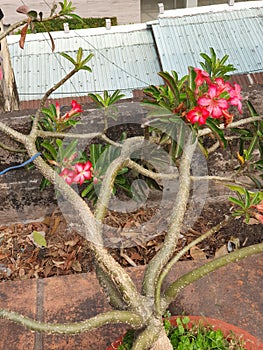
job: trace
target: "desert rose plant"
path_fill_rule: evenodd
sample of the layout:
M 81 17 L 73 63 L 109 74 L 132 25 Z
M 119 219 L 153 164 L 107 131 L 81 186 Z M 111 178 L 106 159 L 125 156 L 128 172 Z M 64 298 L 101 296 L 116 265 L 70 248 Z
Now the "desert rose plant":
M 262 166 L 261 159 L 253 159 L 255 147 L 262 153 L 262 119 L 250 106 L 251 116 L 234 121 L 234 112 L 242 113 L 242 99 L 239 85 L 228 81 L 227 74 L 234 70 L 233 65 L 226 65 L 227 55 L 219 60 L 212 48 L 209 55 L 201 54 L 204 60 L 200 68 L 189 67 L 189 74 L 180 79 L 175 71 L 159 73 L 164 81 L 164 86 L 151 86 L 145 89 L 146 99 L 145 104 L 150 110 L 147 119 L 143 121 L 144 135 L 113 140 L 106 134 L 107 128 L 97 133 L 78 133 L 76 127 L 82 120 L 82 107 L 73 99 L 69 112 L 62 113 L 59 103 L 47 106 L 47 100 L 52 93 L 81 69 L 90 70 L 87 64 L 92 58 L 92 54 L 85 58 L 80 47 L 76 59 L 63 54 L 73 65 L 73 69 L 59 82 L 45 94 L 33 119 L 31 129 L 28 134 L 21 133 L 0 121 L 0 130 L 9 137 L 22 145 L 35 166 L 44 177 L 43 188 L 49 183 L 54 185 L 55 189 L 65 200 L 76 216 L 81 228 L 79 233 L 87 239 L 89 250 L 93 254 L 97 277 L 109 300 L 113 310 L 78 323 L 53 324 L 40 322 L 8 310 L 0 309 L 0 317 L 19 323 L 32 330 L 40 332 L 74 334 L 91 330 L 110 323 L 123 323 L 138 331 L 132 350 L 161 349 L 172 349 L 171 345 L 164 330 L 162 317 L 169 305 L 184 287 L 227 264 L 263 252 L 263 243 L 236 250 L 231 253 L 212 260 L 181 277 L 164 289 L 163 282 L 170 270 L 187 251 L 215 233 L 230 221 L 231 217 L 222 218 L 222 222 L 201 235 L 175 254 L 177 244 L 187 212 L 192 185 L 197 182 L 218 181 L 228 185 L 236 194 L 231 199 L 237 207 L 235 215 L 244 215 L 248 221 L 252 216 L 262 223 L 263 203 L 262 192 L 254 190 L 255 176 L 248 173 L 248 182 L 244 183 L 235 175 L 226 178 L 215 176 L 192 176 L 191 165 L 197 148 L 207 157 L 218 147 L 225 147 L 235 132 L 250 124 L 257 128 L 256 139 L 253 134 L 248 146 L 243 142 L 239 173 L 243 176 L 248 166 L 260 171 Z M 169 181 L 169 185 L 174 182 L 178 184 L 172 198 L 172 205 L 163 245 L 146 267 L 141 291 L 137 288 L 128 274 L 110 254 L 105 246 L 104 237 L 104 221 L 114 190 L 116 178 L 124 173 L 130 169 L 138 175 L 154 181 L 161 187 L 164 181 Z M 105 156 L 106 171 L 98 177 L 98 165 L 94 164 L 94 150 L 101 152 L 112 152 L 112 146 L 116 149 L 115 158 L 107 161 Z M 79 152 L 77 145 L 79 139 L 88 143 L 95 137 L 103 143 L 103 148 L 91 148 L 92 151 Z M 151 153 L 152 168 L 147 162 L 132 160 L 132 154 L 141 150 Z M 104 100 L 93 94 L 89 95 L 103 108 L 109 108 L 111 97 L 108 93 L 104 93 Z M 91 187 L 98 192 L 93 211 L 85 198 L 85 193 L 90 193 Z M 72 10 L 71 4 L 65 1 L 61 5 L 60 15 L 69 15 Z M 207 148 L 203 140 L 213 134 L 213 145 Z M 83 197 L 77 193 L 76 186 L 89 187 L 88 191 L 83 191 Z M 119 90 L 112 98 L 113 103 L 118 100 Z M 161 149 L 168 155 L 168 161 L 163 159 Z M 106 125 L 110 114 L 108 109 L 104 120 Z M 41 19 L 30 16 L 30 23 Z M 71 141 L 64 144 L 66 138 Z

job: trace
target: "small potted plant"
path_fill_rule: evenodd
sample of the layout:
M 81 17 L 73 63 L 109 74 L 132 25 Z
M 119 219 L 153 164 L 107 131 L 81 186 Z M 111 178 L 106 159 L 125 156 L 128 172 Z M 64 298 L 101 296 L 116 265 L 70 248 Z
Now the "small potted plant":
M 73 69 L 60 81 L 45 94 L 33 119 L 30 133 L 25 135 L 0 121 L 0 131 L 23 146 L 29 157 L 27 162 L 32 162 L 45 179 L 45 185 L 50 182 L 62 197 L 67 210 L 71 209 L 67 220 L 72 220 L 81 235 L 87 239 L 89 250 L 93 254 L 97 277 L 109 300 L 113 310 L 78 323 L 60 324 L 43 323 L 4 309 L 0 310 L 0 317 L 11 320 L 39 332 L 72 334 L 88 331 L 110 323 L 123 323 L 137 331 L 131 350 L 164 349 L 173 349 L 167 335 L 171 327 L 163 324 L 163 315 L 170 304 L 184 287 L 227 264 L 263 252 L 263 243 L 243 248 L 209 261 L 205 264 L 182 276 L 163 289 L 163 281 L 171 269 L 186 252 L 212 235 L 230 222 L 231 216 L 222 217 L 222 221 L 202 234 L 176 253 L 176 246 L 188 213 L 189 200 L 197 182 L 219 181 L 228 185 L 237 195 L 230 200 L 239 208 L 234 211 L 234 215 L 245 216 L 248 221 L 252 216 L 262 224 L 263 220 L 263 192 L 252 190 L 250 184 L 237 178 L 237 174 L 246 175 L 248 168 L 262 171 L 262 160 L 253 158 L 256 147 L 262 158 L 262 117 L 257 115 L 252 106 L 248 105 L 251 116 L 234 122 L 233 108 L 242 113 L 240 86 L 229 82 L 227 73 L 234 71 L 234 67 L 226 63 L 228 56 L 219 59 L 211 48 L 211 57 L 206 54 L 201 54 L 204 60 L 200 68 L 189 67 L 189 74 L 179 79 L 176 71 L 159 73 L 165 82 L 163 86 L 151 86 L 144 91 L 148 98 L 145 102 L 152 110 L 143 123 L 144 135 L 125 137 L 115 140 L 111 139 L 107 133 L 108 123 L 111 116 L 110 106 L 121 97 L 118 90 L 112 95 L 105 92 L 104 96 L 90 95 L 102 107 L 104 127 L 95 134 L 106 147 L 93 147 L 87 152 L 80 151 L 77 146 L 78 140 L 85 140 L 86 145 L 91 143 L 94 133 L 89 133 L 90 124 L 78 115 L 83 112 L 81 106 L 73 99 L 70 111 L 62 113 L 59 104 L 46 106 L 47 98 L 69 79 L 80 70 L 91 71 L 87 64 L 92 58 L 92 54 L 85 58 L 80 47 L 75 59 L 64 53 L 62 56 L 73 64 Z M 146 267 L 141 291 L 137 288 L 125 269 L 113 258 L 105 246 L 109 231 L 105 221 L 107 210 L 113 206 L 112 198 L 116 190 L 115 184 L 124 185 L 120 178 L 128 169 L 138 176 L 137 180 L 145 179 L 153 182 L 165 192 L 172 194 L 170 210 L 163 245 Z M 242 126 L 249 125 L 257 130 L 250 140 L 249 129 L 245 134 L 245 138 L 239 155 L 240 169 L 229 177 L 210 176 L 203 173 L 196 175 L 194 170 L 201 167 L 201 156 L 196 157 L 196 153 L 199 148 L 206 157 L 218 147 L 226 147 L 228 139 L 236 132 L 243 138 Z M 61 10 L 56 16 L 68 15 L 72 12 L 71 2 L 64 1 L 61 5 Z M 147 194 L 142 189 L 139 180 L 136 186 L 128 192 L 144 199 Z M 91 209 L 90 202 L 85 200 L 86 195 L 96 196 L 95 210 Z M 167 211 L 163 201 L 161 201 L 161 217 Z M 204 138 L 210 136 L 211 145 L 207 148 Z M 183 332 L 184 319 L 178 325 L 179 332 Z M 39 20 L 37 16 L 33 18 L 28 14 L 30 23 Z M 114 236 L 116 242 L 124 236 Z M 158 234 L 158 227 L 154 226 L 153 230 Z M 22 42 L 26 32 L 22 30 Z M 0 40 L 8 33 L 0 34 Z M 80 124 L 81 132 L 76 128 Z M 241 173 L 245 167 L 246 173 Z
M 206 349 L 225 350 L 229 349 L 236 350 L 257 350 L 261 348 L 263 344 L 259 343 L 256 338 L 247 332 L 237 327 L 223 321 L 215 319 L 197 316 L 188 316 L 180 317 L 172 316 L 168 314 L 164 319 L 164 328 L 173 348 L 181 350 L 188 349 Z M 126 334 L 115 341 L 109 346 L 107 350 L 131 350 L 136 335 L 134 330 L 130 330 Z

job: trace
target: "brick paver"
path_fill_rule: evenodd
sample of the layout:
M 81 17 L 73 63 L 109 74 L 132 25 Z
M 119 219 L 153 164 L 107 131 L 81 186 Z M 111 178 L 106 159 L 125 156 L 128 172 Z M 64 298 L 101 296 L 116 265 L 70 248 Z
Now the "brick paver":
M 246 330 L 263 341 L 263 253 L 223 268 L 188 287 L 180 295 L 177 301 L 171 305 L 170 310 L 175 314 L 182 313 L 207 316 L 224 320 Z M 56 277 L 39 280 L 1 282 L 0 287 L 0 308 L 5 308 L 17 311 L 40 320 L 51 322 L 72 322 L 83 320 L 96 314 L 110 309 L 110 308 L 93 273 Z M 0 350 L 70 350 L 74 349 L 97 350 L 103 350 L 126 329 L 121 326 L 106 326 L 98 330 L 75 336 L 53 335 L 34 333 L 6 320 L 0 320 Z M 186 261 L 178 264 L 173 270 L 169 281 L 198 265 L 198 262 Z M 127 269 L 136 283 L 140 285 L 144 269 L 140 267 Z

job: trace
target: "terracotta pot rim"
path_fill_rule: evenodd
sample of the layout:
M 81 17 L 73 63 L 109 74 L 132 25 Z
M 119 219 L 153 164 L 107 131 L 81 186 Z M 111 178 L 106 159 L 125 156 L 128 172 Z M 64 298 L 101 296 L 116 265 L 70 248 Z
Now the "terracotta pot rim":
M 190 320 L 190 322 L 196 323 L 200 321 L 205 325 L 209 325 L 213 326 L 216 330 L 221 329 L 224 335 L 227 336 L 233 332 L 236 336 L 245 341 L 244 346 L 246 350 L 263 350 L 263 344 L 255 337 L 248 332 L 236 326 L 218 319 L 208 317 L 204 316 L 184 316 L 171 316 L 169 319 L 174 326 L 176 323 L 176 319 L 179 318 L 188 317 Z M 107 350 L 116 350 L 121 343 L 124 336 L 121 336 L 108 347 Z

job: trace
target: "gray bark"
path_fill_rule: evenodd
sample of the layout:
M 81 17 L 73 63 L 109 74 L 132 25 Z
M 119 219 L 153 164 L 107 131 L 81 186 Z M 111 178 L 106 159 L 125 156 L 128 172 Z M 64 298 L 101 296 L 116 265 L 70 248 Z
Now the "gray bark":
M 3 38 L 0 43 L 0 67 L 2 71 L 3 78 L 0 82 L 0 112 L 7 112 L 17 110 L 19 109 L 19 99 L 16 85 L 13 71 L 9 52 L 6 38 Z M 0 20 L 0 35 L 3 31 L 3 24 Z

